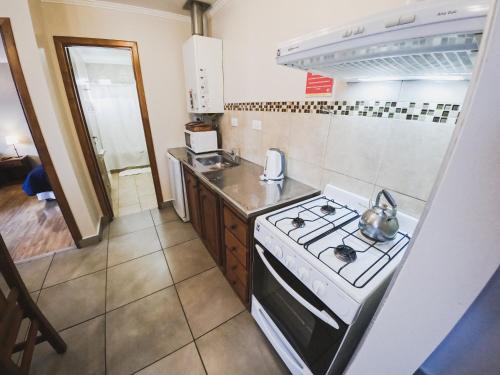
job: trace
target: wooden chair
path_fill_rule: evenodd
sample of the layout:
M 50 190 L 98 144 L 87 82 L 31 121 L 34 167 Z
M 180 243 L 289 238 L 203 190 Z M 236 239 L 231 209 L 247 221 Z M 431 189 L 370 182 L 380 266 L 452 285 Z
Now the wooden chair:
M 67 347 L 65 343 L 57 332 L 44 316 L 32 299 L 11 257 L 1 236 L 0 237 L 0 271 L 11 291 L 6 295 L 0 289 L 0 374 L 11 375 L 29 374 L 30 367 L 35 345 L 44 341 L 48 341 L 57 353 L 64 353 Z M 16 344 L 22 320 L 27 318 L 30 323 L 26 340 Z M 22 358 L 19 365 L 12 360 L 12 354 L 23 351 Z

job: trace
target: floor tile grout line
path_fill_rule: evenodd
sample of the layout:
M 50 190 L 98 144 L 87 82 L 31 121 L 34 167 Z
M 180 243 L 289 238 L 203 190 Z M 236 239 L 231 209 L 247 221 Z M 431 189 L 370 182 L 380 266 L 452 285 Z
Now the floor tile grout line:
M 39 298 L 43 289 L 44 289 L 43 287 L 45 283 L 49 272 L 54 260 L 55 255 L 52 255 L 52 257 L 46 272 L 45 273 L 42 283 L 40 287 L 40 293 L 38 294 L 36 303 L 38 303 Z
M 109 239 L 110 239 L 123 236 L 129 234 L 138 232 L 142 230 L 148 229 L 152 227 L 156 227 L 161 226 L 168 223 L 177 222 L 183 223 L 181 219 L 179 218 L 178 217 L 172 220 L 168 220 L 164 222 L 161 222 L 157 224 L 156 223 L 152 217 L 152 213 L 151 216 L 153 224 L 149 226 L 135 230 L 130 231 L 111 236 L 111 232 L 109 235 Z M 153 209 L 146 209 L 141 211 L 122 216 L 115 217 L 115 219 L 119 219 L 126 218 L 126 217 L 139 214 L 144 213 L 147 211 L 151 211 Z M 157 207 L 155 207 L 159 210 L 161 209 Z
M 40 288 L 38 291 L 31 292 L 27 291 L 30 296 L 31 294 L 36 292 L 38 293 L 36 298 L 34 301 L 35 305 L 38 305 L 38 301 L 40 297 L 41 293 L 43 289 L 43 284 L 44 284 L 55 256 L 55 254 L 50 255 L 52 258 L 46 271 Z M 29 329 L 27 329 L 23 338 L 25 342 L 27 338 L 29 333 Z M 17 363 L 21 362 L 22 356 L 20 355 L 17 360 Z
M 60 333 L 64 332 L 68 330 L 76 327 L 83 324 L 90 322 L 90 321 L 100 317 L 104 317 L 104 319 L 106 314 L 107 313 L 104 312 L 100 313 L 77 323 L 72 324 L 68 326 L 58 329 L 55 330 L 59 333 Z
M 208 331 L 204 333 L 198 337 L 194 339 L 194 340 L 196 344 L 196 341 L 210 333 L 223 325 L 227 323 L 238 316 L 247 311 L 246 307 L 243 307 L 245 308 L 241 311 L 233 315 L 229 318 L 216 326 L 212 328 Z
M 133 258 L 128 259 L 124 261 L 111 265 L 107 265 L 106 269 L 114 268 L 116 267 L 124 264 L 147 256 L 164 250 L 165 249 L 161 248 L 158 250 L 154 250 L 150 252 L 143 254 Z
M 43 287 L 38 291 L 49 289 L 53 287 L 59 286 L 68 282 L 76 280 L 84 277 L 93 275 L 95 274 L 106 270 L 106 267 L 101 269 L 84 274 L 83 274 L 79 276 L 65 280 L 66 281 L 57 282 L 56 284 L 48 285 Z
M 185 319 L 187 325 L 194 343 L 196 349 L 204 370 L 205 374 L 208 375 L 203 359 L 196 344 L 196 343 L 193 332 L 191 327 L 181 299 L 175 283 L 173 285 L 177 298 Z M 163 251 L 163 255 L 166 263 L 167 265 L 168 272 L 169 272 L 173 283 L 175 281 L 174 280 L 170 270 L 165 252 L 166 251 Z M 155 229 L 159 240 L 159 235 L 155 225 Z
M 179 281 L 175 282 L 174 281 L 174 285 L 176 285 L 188 280 L 192 278 L 200 275 L 215 268 L 217 268 L 217 265 L 215 265 L 209 268 L 192 275 Z
M 170 285 L 154 291 L 136 299 L 128 302 L 122 305 L 115 307 L 112 309 L 108 311 L 106 311 L 106 314 L 113 312 L 121 308 L 129 305 L 135 302 L 136 302 L 140 301 L 157 293 L 160 292 L 164 291 L 169 288 L 174 286 L 174 284 L 170 284 Z
M 145 369 L 159 362 L 169 356 L 181 350 L 191 344 L 194 344 L 194 338 L 193 341 L 191 341 L 185 344 L 180 347 L 156 360 L 137 370 L 136 370 L 130 374 L 132 375 L 136 374 Z

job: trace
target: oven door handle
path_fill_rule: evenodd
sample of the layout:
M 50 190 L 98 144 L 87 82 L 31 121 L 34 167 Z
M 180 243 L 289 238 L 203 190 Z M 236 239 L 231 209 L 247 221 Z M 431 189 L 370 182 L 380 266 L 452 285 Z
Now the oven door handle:
M 255 246 L 258 253 L 261 259 L 269 271 L 279 284 L 291 295 L 302 305 L 313 314 L 327 324 L 338 330 L 340 328 L 338 324 L 333 317 L 324 310 L 319 310 L 308 302 L 287 284 L 279 275 L 265 257 L 263 248 L 259 245 L 256 244 Z

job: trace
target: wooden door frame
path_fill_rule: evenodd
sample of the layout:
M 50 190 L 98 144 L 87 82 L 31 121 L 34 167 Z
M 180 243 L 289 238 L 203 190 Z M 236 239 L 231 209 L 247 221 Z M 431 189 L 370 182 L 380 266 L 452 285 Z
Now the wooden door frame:
M 7 59 L 11 73 L 18 95 L 33 141 L 36 148 L 41 162 L 47 175 L 62 214 L 75 244 L 79 246 L 82 236 L 68 202 L 53 163 L 40 127 L 23 72 L 16 45 L 12 28 L 11 23 L 9 18 L 0 18 L 0 30 Z
M 92 142 L 75 82 L 75 78 L 67 48 L 74 46 L 102 47 L 126 49 L 130 50 L 132 54 L 132 61 L 143 127 L 158 206 L 160 208 L 163 201 L 156 158 L 146 103 L 146 99 L 141 70 L 137 42 L 131 41 L 63 36 L 53 36 L 54 43 L 67 97 L 75 127 L 87 167 L 100 205 L 104 216 L 108 219 L 113 219 L 113 211 L 111 202 L 107 194 L 97 163 L 97 157 L 92 146 Z

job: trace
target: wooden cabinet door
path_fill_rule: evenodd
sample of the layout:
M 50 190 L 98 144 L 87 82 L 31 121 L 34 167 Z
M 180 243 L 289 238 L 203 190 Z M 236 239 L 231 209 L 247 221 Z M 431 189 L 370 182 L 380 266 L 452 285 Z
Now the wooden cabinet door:
M 188 205 L 191 223 L 198 234 L 202 237 L 202 230 L 200 212 L 200 207 L 199 194 L 198 189 L 199 185 L 197 177 L 195 176 L 184 167 L 184 175 Z
M 205 240 L 205 244 L 215 260 L 219 265 L 220 262 L 220 233 L 218 201 L 217 195 L 211 191 L 202 184 L 200 184 L 200 207 L 203 239 Z

